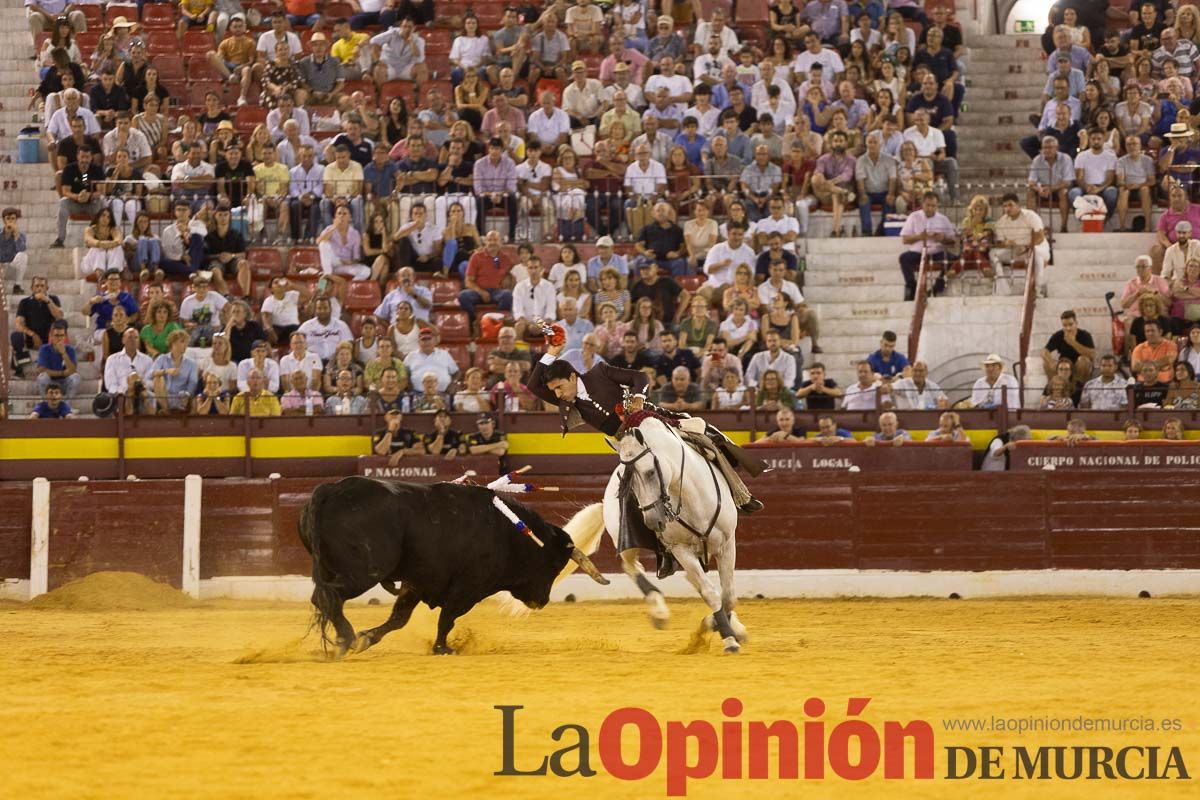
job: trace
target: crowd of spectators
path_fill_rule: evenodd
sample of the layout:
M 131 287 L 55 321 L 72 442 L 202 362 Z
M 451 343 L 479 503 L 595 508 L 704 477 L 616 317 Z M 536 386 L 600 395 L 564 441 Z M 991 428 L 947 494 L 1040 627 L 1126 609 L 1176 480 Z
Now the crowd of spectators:
M 92 16 L 61 3 L 28 4 L 33 34 L 49 34 L 38 53 L 46 131 L 61 198 L 56 246 L 63 245 L 71 217 L 87 216 L 79 276 L 97 283 L 84 308 L 93 322 L 93 341 L 68 344 L 61 306 L 38 277 L 19 307 L 12 345 L 18 365 L 35 364 L 40 388 L 58 387 L 68 403 L 78 391 L 76 344 L 103 359 L 104 409 L 122 403 L 126 413 L 324 414 L 528 411 L 543 407 L 523 383 L 546 320 L 566 328 L 569 360 L 583 371 L 602 361 L 650 373 L 658 403 L 679 410 L 722 409 L 947 408 L 950 402 L 920 362 L 909 365 L 886 331 L 879 350 L 857 365 L 857 382 L 840 388 L 819 361 L 805 365 L 800 342 L 819 356 L 819 323 L 800 290 L 810 211 L 829 208 L 840 236 L 844 211 L 857 207 L 863 235 L 881 234 L 887 213 L 904 212 L 902 269 L 911 298 L 924 255 L 939 266 L 937 292 L 952 264 L 971 261 L 996 274 L 1026 259 L 1040 267 L 1047 237 L 1036 206 L 1048 196 L 1033 185 L 1025 203 L 1008 193 L 994 221 L 986 198 L 974 198 L 957 228 L 937 209 L 957 194 L 955 117 L 964 99 L 962 36 L 945 6 L 846 4 L 840 0 L 773 4 L 765 25 L 734 27 L 721 6 L 702 18 L 697 4 L 673 4 L 666 15 L 640 1 L 495 8 L 496 17 L 434 13 L 433 2 L 241 4 L 200 0 L 179 5 L 167 30 L 112 14 L 91 54 L 78 46 Z M 1174 373 L 1155 337 L 1189 336 L 1177 323 L 1200 316 L 1200 243 L 1191 243 L 1187 182 L 1166 183 L 1171 202 L 1145 289 L 1121 298 L 1132 319 L 1171 319 L 1132 326 L 1129 355 L 1136 375 L 1150 355 L 1168 385 Z M 1117 380 L 1083 333 L 1046 344 L 1047 408 L 1097 401 L 1085 388 Z M 1055 30 L 1056 53 L 1070 57 L 1065 83 L 1050 75 L 1044 117 L 1087 107 L 1085 76 L 1114 67 Z M 1021 403 L 1015 379 L 991 356 L 968 402 L 978 406 Z M 23 282 L 28 260 L 17 209 L 5 209 L 0 254 L 9 281 Z M 262 245 L 311 246 L 311 257 L 272 274 L 257 273 L 249 251 Z M 1062 191 L 1118 196 L 1159 191 L 1154 158 L 1140 157 L 1146 185 L 1112 187 L 1092 181 Z M 440 324 L 448 307 L 467 316 L 472 348 L 442 348 Z M 379 303 L 368 315 L 345 310 L 349 292 L 376 283 Z M 1090 130 L 1081 139 L 1096 153 L 1122 147 L 1126 137 Z M 1042 165 L 1072 164 L 1057 140 L 1036 142 Z M 430 279 L 459 281 L 457 297 L 434 303 Z M 531 241 L 562 241 L 552 265 L 541 248 L 516 243 L 520 231 Z M 1183 157 L 1168 130 L 1143 146 Z M 171 76 L 181 47 L 188 56 L 186 82 Z M 1190 82 L 1190 61 L 1171 85 Z M 325 5 L 356 13 L 332 17 Z M 1150 313 L 1151 293 L 1164 305 Z

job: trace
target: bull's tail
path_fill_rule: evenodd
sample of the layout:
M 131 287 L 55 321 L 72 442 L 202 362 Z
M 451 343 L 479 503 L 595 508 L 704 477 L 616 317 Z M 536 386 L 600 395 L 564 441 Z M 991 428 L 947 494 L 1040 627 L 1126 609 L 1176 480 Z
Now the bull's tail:
M 316 488 L 302 512 L 299 522 L 299 537 L 312 557 L 312 578 L 314 585 L 314 592 L 312 598 L 314 613 L 310 629 L 316 628 L 320 635 L 323 649 L 333 644 L 327 632 L 330 621 L 329 610 L 337 608 L 341 598 L 333 584 L 332 576 L 326 573 L 326 569 L 322 562 L 321 546 L 321 510 L 326 498 L 327 488 L 324 484 Z
M 566 524 L 564 528 L 576 546 L 587 555 L 591 556 L 596 552 L 605 531 L 603 515 L 603 504 L 595 503 L 585 507 L 575 514 Z M 507 592 L 501 592 L 497 596 L 502 612 L 514 617 L 527 615 L 531 610 Z M 556 584 L 575 570 L 577 566 L 574 561 L 568 560 L 562 571 L 555 579 Z

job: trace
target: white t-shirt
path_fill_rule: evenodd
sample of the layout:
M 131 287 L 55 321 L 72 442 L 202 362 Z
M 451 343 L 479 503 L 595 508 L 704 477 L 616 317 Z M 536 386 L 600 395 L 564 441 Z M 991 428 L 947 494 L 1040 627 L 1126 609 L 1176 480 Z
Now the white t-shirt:
M 1084 183 L 1096 185 L 1104 183 L 1108 172 L 1115 172 L 1118 158 L 1114 153 L 1108 150 L 1103 150 L 1098 154 L 1089 149 L 1079 153 L 1076 157 L 1074 163 L 1076 170 L 1082 171 Z
M 559 108 L 555 108 L 548 119 L 543 110 L 540 106 L 528 118 L 526 128 L 527 136 L 536 135 L 538 140 L 544 144 L 551 144 L 557 142 L 562 135 L 570 133 L 570 119 L 566 112 Z
M 656 195 L 659 187 L 666 185 L 666 175 L 664 165 L 650 158 L 644 171 L 637 161 L 630 163 L 625 173 L 624 184 L 633 195 Z
M 792 64 L 792 71 L 794 75 L 807 75 L 813 63 L 820 63 L 823 68 L 823 76 L 831 77 L 846 71 L 840 56 L 837 51 L 829 48 L 823 48 L 817 55 L 806 50 L 797 55 Z
M 490 39 L 486 36 L 471 37 L 459 36 L 453 40 L 449 57 L 451 61 L 457 62 L 464 68 L 478 67 L 490 52 Z
M 716 288 L 732 284 L 738 266 L 744 263 L 753 271 L 755 266 L 756 258 L 753 250 L 744 243 L 737 249 L 731 248 L 727 241 L 722 241 L 709 250 L 705 260 L 704 269 L 707 279 L 704 286 Z M 709 272 L 710 266 L 729 259 L 730 263 L 714 272 Z
M 349 327 L 336 316 L 332 316 L 329 323 L 324 325 L 315 317 L 309 319 L 300 326 L 299 332 L 305 333 L 309 351 L 317 354 L 323 361 L 327 361 L 335 354 L 337 345 L 342 341 L 351 341 L 353 337 Z
M 778 232 L 786 236 L 789 232 L 794 234 L 798 237 L 800 233 L 800 226 L 797 218 L 785 215 L 778 220 L 769 215 L 758 220 L 755 225 L 756 233 L 767 235 L 774 232 Z M 785 241 L 783 248 L 795 252 L 795 242 Z
M 803 296 L 797 285 L 791 281 L 783 278 L 781 288 L 776 289 L 768 279 L 759 285 L 757 290 L 760 304 L 769 306 L 777 294 L 782 293 L 791 299 L 794 305 L 805 302 Z
M 845 389 L 842 409 L 847 410 L 874 410 L 876 405 L 876 391 L 880 385 L 877 381 L 864 388 L 856 381 Z
M 550 176 L 552 171 L 550 165 L 543 161 L 539 161 L 535 169 L 526 159 L 516 166 L 516 176 L 519 182 L 523 181 L 537 183 Z M 539 196 L 548 193 L 548 189 L 538 189 L 531 186 L 526 190 L 530 196 Z
M 268 62 L 274 61 L 277 38 L 275 31 L 271 28 L 260 35 L 257 41 L 256 51 L 264 56 Z M 285 36 L 292 56 L 296 56 L 302 53 L 302 47 L 300 39 L 295 33 L 288 31 Z
M 693 82 L 686 76 L 677 74 L 669 76 L 657 74 L 646 80 L 644 87 L 644 93 L 649 98 L 653 98 L 660 88 L 667 88 L 670 97 L 692 94 Z M 674 104 L 681 114 L 687 110 L 687 102 Z
M 323 370 L 321 359 L 312 350 L 306 350 L 303 359 L 297 359 L 295 355 L 290 352 L 282 357 L 279 362 L 280 373 L 285 386 L 291 389 L 290 376 L 297 371 L 303 371 L 309 378 L 311 383 L 313 370 L 320 374 Z M 310 385 L 308 389 L 319 390 L 319 386 Z
M 215 177 L 215 167 L 211 164 L 202 160 L 199 164 L 194 167 L 187 161 L 179 162 L 173 166 L 170 177 L 172 182 L 179 181 L 185 181 L 192 178 L 205 177 L 211 178 Z
M 756 321 L 752 318 L 746 315 L 741 325 L 735 324 L 731 314 L 719 325 L 719 332 L 728 340 L 740 340 L 755 333 L 758 327 Z
M 926 133 L 923 137 L 915 126 L 911 126 L 903 132 L 903 141 L 912 141 L 919 157 L 932 157 L 940 149 L 944 149 L 946 145 L 944 136 L 941 130 L 930 125 Z
M 209 291 L 203 300 L 198 300 L 195 294 L 191 294 L 184 298 L 180 306 L 179 312 L 180 320 L 191 321 L 197 309 L 205 307 L 209 308 L 211 324 L 215 327 L 219 324 L 219 314 L 227 302 L 225 298 L 217 292 Z
M 263 300 L 261 311 L 272 315 L 272 324 L 276 326 L 296 326 L 300 325 L 298 304 L 300 297 L 299 292 L 295 290 L 285 291 L 283 299 L 276 299 L 273 295 L 269 295 Z
M 566 277 L 569 272 L 575 272 L 579 274 L 581 281 L 581 286 L 586 286 L 587 278 L 587 271 L 586 264 L 582 263 L 577 263 L 569 268 L 561 262 L 554 264 L 549 273 L 549 279 L 560 292 L 563 289 Z

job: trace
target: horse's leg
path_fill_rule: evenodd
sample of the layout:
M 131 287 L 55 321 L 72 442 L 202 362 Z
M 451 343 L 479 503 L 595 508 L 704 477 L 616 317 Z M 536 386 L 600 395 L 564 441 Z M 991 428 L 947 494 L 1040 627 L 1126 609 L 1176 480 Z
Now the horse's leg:
M 626 575 L 632 579 L 643 594 L 649 607 L 648 612 L 652 625 L 659 629 L 666 628 L 670 614 L 663 592 L 647 577 L 638 557 L 640 551 L 636 549 L 630 549 L 621 553 L 622 567 Z
M 380 641 L 387 633 L 404 627 L 410 619 L 412 613 L 419 601 L 416 591 L 410 587 L 402 585 L 397 594 L 397 598 L 389 617 L 382 625 L 360 632 L 355 640 L 353 649 L 355 653 L 362 652 Z
M 728 537 L 717 556 L 717 562 L 721 588 L 722 609 L 728 617 L 729 623 L 739 643 L 746 643 L 748 639 L 748 634 L 745 627 L 740 621 L 734 611 L 737 604 L 737 599 L 734 583 L 736 552 L 732 539 Z
M 711 627 L 718 631 L 727 653 L 736 653 L 741 649 L 725 612 L 722 608 L 721 594 L 707 577 L 696 553 L 687 544 L 674 544 L 671 549 L 677 560 L 684 568 L 689 581 L 697 591 L 713 613 L 701 623 L 702 629 L 709 629 L 711 620 Z

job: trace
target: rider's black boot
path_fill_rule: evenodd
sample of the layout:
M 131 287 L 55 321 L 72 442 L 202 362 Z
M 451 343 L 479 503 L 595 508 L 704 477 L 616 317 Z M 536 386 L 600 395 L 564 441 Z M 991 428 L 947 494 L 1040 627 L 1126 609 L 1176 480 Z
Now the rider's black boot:
M 763 502 L 753 497 L 746 503 L 740 507 L 740 511 L 747 514 L 752 514 L 764 508 Z

